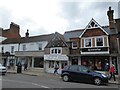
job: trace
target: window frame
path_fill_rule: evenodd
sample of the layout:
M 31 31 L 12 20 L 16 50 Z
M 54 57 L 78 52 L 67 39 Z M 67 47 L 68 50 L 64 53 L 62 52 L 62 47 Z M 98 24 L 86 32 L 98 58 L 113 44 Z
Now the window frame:
M 62 54 L 62 48 L 50 48 L 50 54 L 58 54 L 58 55 Z M 60 54 L 59 52 L 60 49 Z
M 42 43 L 39 43 L 38 46 L 38 50 L 42 50 Z
M 104 47 L 104 42 L 104 37 L 100 37 L 102 36 L 98 37 L 95 37 L 95 47 Z M 99 46 L 97 44 L 97 39 L 100 39 L 98 38 L 102 38 L 102 43 L 103 45 Z
M 11 53 L 15 53 L 14 52 L 15 47 L 13 46 L 11 46 Z
M 23 51 L 26 51 L 26 45 L 25 44 L 21 45 L 23 46 Z
M 92 36 L 91 38 L 84 38 L 84 46 L 85 48 L 89 48 L 92 47 Z M 89 39 L 91 41 L 91 45 L 90 46 L 86 46 L 86 40 L 88 40 Z
M 76 41 L 72 41 L 72 49 L 77 49 L 78 47 L 78 42 Z M 74 45 L 76 42 L 76 48 Z

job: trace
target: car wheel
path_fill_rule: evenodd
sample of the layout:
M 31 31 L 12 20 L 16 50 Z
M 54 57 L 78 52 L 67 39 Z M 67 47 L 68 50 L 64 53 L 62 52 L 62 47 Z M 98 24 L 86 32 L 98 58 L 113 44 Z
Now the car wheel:
M 101 80 L 100 78 L 96 77 L 94 80 L 94 84 L 99 85 L 100 85 L 102 81 Z
M 63 81 L 68 82 L 69 80 L 69 76 L 68 75 L 64 75 L 63 77 Z

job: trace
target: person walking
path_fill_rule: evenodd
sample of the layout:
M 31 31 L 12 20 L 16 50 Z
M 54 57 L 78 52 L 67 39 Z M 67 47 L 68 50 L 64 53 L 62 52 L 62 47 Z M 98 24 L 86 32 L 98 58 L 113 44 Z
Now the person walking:
M 58 68 L 59 70 L 58 64 L 55 64 L 54 70 L 54 74 L 58 74 Z
M 25 61 L 24 66 L 24 71 L 27 70 L 27 63 Z
M 114 71 L 115 69 L 114 70 L 114 65 L 112 65 L 109 70 L 110 75 L 109 79 L 110 81 L 113 76 L 114 80 L 115 82 L 116 80 L 116 79 Z

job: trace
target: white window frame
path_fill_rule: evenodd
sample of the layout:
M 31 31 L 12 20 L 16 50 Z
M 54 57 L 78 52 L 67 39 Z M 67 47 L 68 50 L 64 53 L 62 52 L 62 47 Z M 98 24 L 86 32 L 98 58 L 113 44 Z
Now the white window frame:
M 84 48 L 88 48 L 92 47 L 92 37 L 90 38 L 84 38 Z M 91 46 L 86 47 L 86 40 L 89 39 L 91 40 Z
M 72 49 L 77 49 L 78 48 L 78 43 L 77 41 L 72 41 Z M 74 47 L 74 43 L 76 43 L 77 45 L 76 47 Z
M 42 50 L 42 43 L 38 43 L 38 50 L 41 50 Z M 40 49 L 40 48 L 41 48 L 41 49 Z
M 13 46 L 11 46 L 11 53 L 15 53 L 14 52 L 15 47 Z
M 26 51 L 26 44 L 21 45 L 23 46 L 23 51 Z
M 104 47 L 104 36 L 98 36 L 100 37 L 95 37 L 95 47 Z M 102 38 L 103 42 L 103 45 L 101 46 L 97 46 L 97 38 Z M 108 43 L 108 40 L 107 41 Z
M 50 48 L 50 54 L 58 54 L 62 54 L 62 48 L 58 47 L 54 48 Z M 58 53 L 58 50 L 60 50 L 60 53 Z M 57 50 L 57 52 L 54 51 Z M 53 53 L 52 52 L 53 50 Z

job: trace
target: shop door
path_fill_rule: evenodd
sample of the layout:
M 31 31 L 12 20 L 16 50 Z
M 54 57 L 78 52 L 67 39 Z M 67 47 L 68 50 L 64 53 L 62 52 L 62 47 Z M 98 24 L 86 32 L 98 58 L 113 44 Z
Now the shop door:
M 112 64 L 116 65 L 115 66 L 115 74 L 119 75 L 118 74 L 118 66 L 117 61 L 117 57 L 112 57 Z
M 72 59 L 72 65 L 78 65 L 78 59 Z

